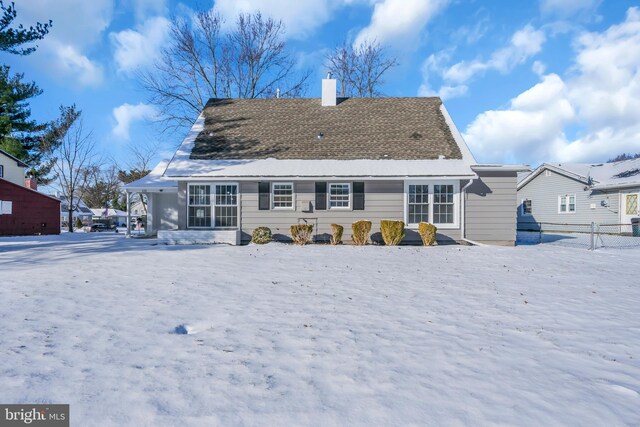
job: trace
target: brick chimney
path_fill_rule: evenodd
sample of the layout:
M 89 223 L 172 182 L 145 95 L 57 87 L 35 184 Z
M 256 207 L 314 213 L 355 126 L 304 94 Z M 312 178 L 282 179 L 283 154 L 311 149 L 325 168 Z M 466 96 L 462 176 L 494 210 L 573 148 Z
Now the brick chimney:
M 29 177 L 25 179 L 25 187 L 31 189 L 35 191 L 37 191 L 37 179 L 32 177 Z

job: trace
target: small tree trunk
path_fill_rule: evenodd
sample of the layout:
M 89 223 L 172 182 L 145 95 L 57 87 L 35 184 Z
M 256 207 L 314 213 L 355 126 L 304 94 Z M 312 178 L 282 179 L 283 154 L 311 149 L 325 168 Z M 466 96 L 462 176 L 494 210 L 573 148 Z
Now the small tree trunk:
M 68 225 L 68 230 L 69 232 L 73 232 L 74 231 L 73 226 L 73 211 L 71 207 L 70 207 L 68 211 L 68 218 L 69 216 Z

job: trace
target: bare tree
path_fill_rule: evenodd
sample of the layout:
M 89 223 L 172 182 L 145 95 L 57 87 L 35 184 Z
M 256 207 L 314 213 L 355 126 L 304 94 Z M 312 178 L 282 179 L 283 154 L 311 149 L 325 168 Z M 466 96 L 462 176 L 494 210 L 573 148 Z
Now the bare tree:
M 209 10 L 196 12 L 193 20 L 172 18 L 169 46 L 162 50 L 160 58 L 150 70 L 138 72 L 138 77 L 142 86 L 150 95 L 149 102 L 158 107 L 164 130 L 175 130 L 191 124 L 210 98 L 252 98 L 273 96 L 277 88 L 281 89 L 281 96 L 297 97 L 303 93 L 310 72 L 298 72 L 295 60 L 288 51 L 283 39 L 285 28 L 283 22 L 263 17 L 259 12 L 239 15 L 232 30 L 225 36 L 220 33 L 224 21 L 219 14 Z
M 91 165 L 86 170 L 88 177 L 88 181 L 80 196 L 87 205 L 92 208 L 110 208 L 114 200 L 118 198 L 121 192 L 121 182 L 118 176 L 119 170 L 115 163 L 111 163 L 105 167 L 101 167 L 97 165 Z
M 151 172 L 150 165 L 153 158 L 158 154 L 159 146 L 159 142 L 148 142 L 141 145 L 137 144 L 129 146 L 129 150 L 133 153 L 132 161 L 128 162 L 127 165 L 128 170 L 119 170 L 117 174 L 118 180 L 124 184 L 132 182 L 142 178 Z M 140 200 L 146 215 L 147 213 L 147 198 L 145 194 L 139 193 L 133 193 L 133 204 Z
M 381 88 L 384 84 L 383 75 L 390 69 L 398 65 L 396 57 L 388 57 L 385 48 L 375 41 L 366 41 L 355 47 L 344 44 L 336 48 L 326 59 L 328 69 L 337 80 L 339 84 L 339 92 L 341 96 L 374 97 L 382 94 Z
M 95 144 L 90 133 L 85 133 L 81 117 L 81 111 L 77 110 L 75 106 L 61 108 L 61 116 L 56 127 L 60 132 L 55 137 L 60 143 L 53 152 L 53 170 L 56 176 L 57 185 L 61 193 L 67 201 L 69 218 L 68 225 L 68 231 L 73 233 L 73 213 L 78 207 L 80 198 L 75 196 L 82 194 L 90 180 L 95 154 Z

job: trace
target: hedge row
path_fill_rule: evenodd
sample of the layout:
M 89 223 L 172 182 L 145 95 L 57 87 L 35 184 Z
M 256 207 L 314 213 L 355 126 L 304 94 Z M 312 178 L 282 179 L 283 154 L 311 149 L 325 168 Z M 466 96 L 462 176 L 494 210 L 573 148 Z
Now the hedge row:
M 381 235 L 385 245 L 390 246 L 399 245 L 405 236 L 405 224 L 403 221 L 391 220 L 382 220 L 380 224 Z M 352 233 L 351 237 L 355 245 L 361 246 L 367 244 L 369 240 L 371 232 L 372 222 L 367 220 L 362 220 L 352 223 Z M 291 236 L 294 244 L 304 245 L 312 242 L 313 228 L 313 224 L 295 224 L 290 227 Z M 418 232 L 425 246 L 431 246 L 436 244 L 436 233 L 437 229 L 433 224 L 422 222 L 418 224 Z M 267 227 L 257 227 L 252 234 L 252 242 L 258 244 L 264 244 L 272 241 L 272 231 Z M 342 243 L 342 238 L 344 230 L 343 226 L 336 224 L 331 224 L 332 235 L 330 241 L 331 245 L 337 245 Z

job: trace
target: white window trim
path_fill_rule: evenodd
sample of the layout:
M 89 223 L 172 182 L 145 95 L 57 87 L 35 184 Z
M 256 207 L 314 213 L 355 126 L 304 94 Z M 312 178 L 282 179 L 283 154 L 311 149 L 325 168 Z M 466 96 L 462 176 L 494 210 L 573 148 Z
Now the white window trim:
M 575 194 L 567 194 L 565 195 L 559 195 L 558 198 L 558 204 L 557 206 L 558 210 L 558 214 L 575 214 L 577 211 L 577 199 Z M 569 208 L 570 202 L 569 204 L 569 200 L 570 196 L 574 198 L 574 211 L 570 211 Z M 563 197 L 566 198 L 566 211 L 562 211 L 561 208 L 561 200 Z
M 212 199 L 213 195 L 211 192 L 211 188 L 210 184 L 206 183 L 187 183 L 186 211 L 186 227 L 189 229 L 210 229 L 214 227 L 198 226 L 189 226 L 189 208 L 193 206 L 189 204 L 190 194 L 190 186 L 208 186 L 210 187 L 209 191 L 210 203 L 209 202 L 211 224 L 214 225 L 214 216 Z M 202 206 L 206 207 L 206 205 L 192 205 L 198 207 L 202 207 Z
M 533 212 L 529 213 L 525 212 L 524 206 L 524 202 L 527 200 L 533 202 L 532 199 L 521 199 L 521 204 L 520 208 L 521 212 L 521 216 L 533 216 Z M 533 204 L 532 205 L 533 207 Z M 533 211 L 533 208 L 532 209 Z
M 0 178 L 4 178 L 4 167 L 1 163 L 0 166 Z
M 241 199 L 240 186 L 238 182 L 227 182 L 223 181 L 209 182 L 203 182 L 195 181 L 193 182 L 187 182 L 185 214 L 185 219 L 186 229 L 199 230 L 239 230 L 241 227 Z M 216 185 L 237 185 L 237 227 L 215 227 L 215 189 Z M 192 185 L 206 185 L 210 187 L 210 197 L 211 219 L 211 227 L 199 227 L 189 226 L 189 204 L 190 186 Z
M 294 211 L 296 206 L 296 198 L 295 187 L 293 182 L 271 182 L 271 192 L 270 196 L 271 200 L 271 210 L 289 210 Z M 274 189 L 274 185 L 290 185 L 292 190 L 292 207 L 275 207 Z
M 454 222 L 449 224 L 433 223 L 438 229 L 456 229 L 460 228 L 460 207 L 461 203 L 460 184 L 459 180 L 404 180 L 404 208 L 404 221 L 408 229 L 418 229 L 418 223 L 408 223 L 408 203 L 409 185 L 429 185 L 428 203 L 429 205 L 429 217 L 432 221 L 434 217 L 433 207 L 434 209 L 434 185 L 453 185 L 454 195 L 453 199 L 454 211 Z
M 352 210 L 352 182 L 328 182 L 327 185 L 327 210 Z M 331 185 L 348 185 L 348 206 L 344 207 L 331 207 Z

